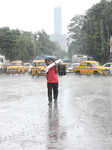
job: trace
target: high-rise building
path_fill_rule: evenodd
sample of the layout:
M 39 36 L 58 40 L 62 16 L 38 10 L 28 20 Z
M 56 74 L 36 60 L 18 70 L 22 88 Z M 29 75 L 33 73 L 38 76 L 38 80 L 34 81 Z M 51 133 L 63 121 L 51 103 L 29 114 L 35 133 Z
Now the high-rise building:
M 54 10 L 54 34 L 52 34 L 50 35 L 50 39 L 51 41 L 55 41 L 58 42 L 59 45 L 62 50 L 67 51 L 67 43 L 66 38 L 67 40 L 67 35 L 66 34 L 62 34 L 62 27 L 61 12 L 61 7 L 55 7 Z
M 61 15 L 61 7 L 55 7 L 54 10 L 54 34 L 62 34 L 62 28 Z
M 67 52 L 67 43 L 66 38 L 67 40 L 67 35 L 65 34 L 51 34 L 50 36 L 50 40 L 53 41 L 59 42 L 58 43 L 61 49 Z

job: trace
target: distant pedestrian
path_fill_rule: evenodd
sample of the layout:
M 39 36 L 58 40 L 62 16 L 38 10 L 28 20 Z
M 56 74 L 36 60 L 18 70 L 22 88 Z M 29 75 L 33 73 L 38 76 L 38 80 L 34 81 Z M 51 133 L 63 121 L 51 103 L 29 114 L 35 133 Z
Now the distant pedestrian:
M 53 89 L 53 94 L 54 102 L 56 103 L 57 102 L 58 94 L 58 75 L 57 77 L 58 69 L 56 63 L 54 64 L 56 65 L 49 69 L 49 71 L 47 73 L 47 82 L 48 96 L 48 101 L 49 101 L 48 105 L 51 105 L 52 103 L 52 91 Z M 51 64 L 51 63 L 50 59 L 45 59 L 45 62 L 47 66 Z

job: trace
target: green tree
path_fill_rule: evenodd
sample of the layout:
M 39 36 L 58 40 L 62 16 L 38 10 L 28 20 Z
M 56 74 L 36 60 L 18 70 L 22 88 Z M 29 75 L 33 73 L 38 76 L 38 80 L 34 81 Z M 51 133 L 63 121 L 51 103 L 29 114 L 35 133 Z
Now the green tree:
M 17 52 L 14 48 L 16 44 L 16 40 L 17 40 L 20 34 L 20 31 L 18 30 L 10 30 L 10 28 L 6 27 L 2 28 L 0 28 L 0 46 L 1 50 L 0 48 L 0 53 L 6 56 L 6 58 L 11 59 L 12 60 L 14 56 L 15 56 Z
M 35 43 L 35 47 L 36 45 L 35 50 L 37 53 L 37 55 L 55 55 L 60 58 L 60 57 L 64 57 L 65 56 L 65 52 L 64 51 L 60 49 L 60 47 L 57 42 L 50 41 L 49 38 L 50 38 L 48 34 L 47 36 L 47 33 L 43 30 L 41 31 L 40 31 L 35 34 L 35 40 L 36 38 Z
M 78 20 L 79 23 L 77 23 L 77 16 L 73 17 L 75 18 L 75 21 L 70 24 L 70 27 L 72 24 L 72 30 L 69 29 L 71 28 L 68 28 L 69 34 L 74 35 L 70 37 L 71 39 L 69 40 L 68 38 L 69 48 L 68 54 L 71 55 L 71 50 L 72 48 L 75 52 L 73 53 L 77 53 L 86 54 L 92 56 L 94 59 L 99 61 L 103 63 L 108 61 L 108 60 L 110 53 L 110 36 L 112 33 L 112 1 L 101 0 L 100 2 L 89 9 L 87 11 L 85 15 L 81 17 L 78 17 L 79 20 L 81 20 L 81 24 Z M 76 45 L 78 47 L 77 50 L 75 49 Z M 75 34 L 73 34 L 73 30 Z M 79 30 L 78 31 L 78 32 L 75 31 Z M 70 41 L 72 42 L 69 42 Z
M 84 20 L 84 16 L 82 15 L 77 15 L 71 19 L 71 22 L 69 26 L 68 27 L 68 33 L 69 35 L 67 40 L 68 42 L 67 41 L 68 45 L 68 55 L 71 59 L 72 55 L 79 53 L 80 53 L 81 49 L 81 45 L 82 47 L 81 42 L 81 35 L 82 37 L 81 32 L 81 30 L 83 26 Z
M 0 28 L 0 54 L 2 54 L 6 56 L 6 58 L 12 60 L 10 61 L 17 60 L 21 60 L 25 62 L 32 61 L 38 55 L 55 55 L 61 57 L 65 56 L 65 52 L 61 50 L 58 44 L 58 43 L 53 42 L 49 40 L 49 36 L 44 30 L 36 32 L 36 33 L 29 32 L 23 31 L 17 29 L 15 30 L 11 30 L 10 28 L 6 27 L 2 28 Z
M 33 59 L 34 55 L 34 46 L 32 41 L 31 38 L 32 33 L 30 32 L 23 32 L 22 30 L 21 34 L 18 39 L 16 45 L 15 49 L 19 52 L 18 53 L 15 58 L 16 59 L 22 60 L 25 61 L 29 61 Z

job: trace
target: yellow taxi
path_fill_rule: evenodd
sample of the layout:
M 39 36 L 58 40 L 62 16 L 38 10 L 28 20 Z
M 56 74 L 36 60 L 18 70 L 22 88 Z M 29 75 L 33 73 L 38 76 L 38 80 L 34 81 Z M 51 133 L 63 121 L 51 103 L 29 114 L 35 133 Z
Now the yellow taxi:
M 27 71 L 28 73 L 29 66 L 32 64 L 28 63 L 24 63 L 26 73 Z
M 22 61 L 12 61 L 7 69 L 7 73 L 10 74 L 16 74 L 16 73 L 21 75 L 21 73 L 24 74 L 25 72 L 25 68 Z
M 110 73 L 110 71 L 108 67 L 101 66 L 101 64 L 97 61 L 84 61 L 80 63 L 79 66 L 73 68 L 73 72 L 77 74 L 78 75 L 84 74 L 89 75 L 96 75 L 94 76 L 103 75 L 109 75 Z
M 45 72 L 44 71 L 45 65 L 46 67 L 45 60 L 36 60 L 32 62 L 33 68 L 32 66 L 31 71 L 32 77 L 36 75 L 38 76 L 36 77 L 42 76 L 46 76 Z

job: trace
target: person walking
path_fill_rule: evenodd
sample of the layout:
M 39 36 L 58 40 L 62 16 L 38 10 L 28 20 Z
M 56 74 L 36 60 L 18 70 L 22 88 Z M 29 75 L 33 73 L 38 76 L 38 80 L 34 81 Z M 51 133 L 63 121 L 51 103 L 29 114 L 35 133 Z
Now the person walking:
M 58 75 L 57 77 L 58 69 L 56 63 L 54 64 L 56 65 L 49 69 L 49 71 L 47 73 L 47 82 L 48 96 L 48 101 L 49 101 L 48 105 L 51 105 L 52 103 L 52 91 L 53 89 L 53 93 L 54 103 L 57 103 L 58 91 Z M 47 58 L 46 60 L 45 58 L 45 62 L 47 66 L 51 64 L 51 60 Z

